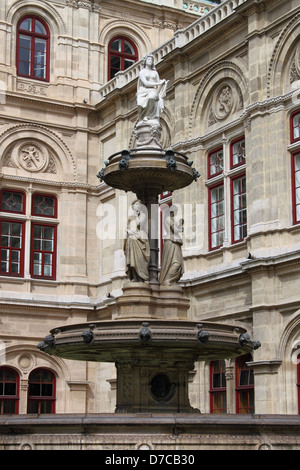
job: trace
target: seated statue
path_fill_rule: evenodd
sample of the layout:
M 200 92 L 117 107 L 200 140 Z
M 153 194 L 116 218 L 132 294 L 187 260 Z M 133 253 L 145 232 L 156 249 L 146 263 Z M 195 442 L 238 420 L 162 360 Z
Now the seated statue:
M 146 227 L 148 222 L 147 218 L 146 209 L 143 212 L 143 206 L 139 200 L 135 200 L 131 205 L 127 226 L 127 238 L 124 244 L 124 250 L 126 261 L 126 274 L 130 281 L 139 282 L 147 282 L 149 279 L 149 273 L 148 269 L 150 258 L 150 250 Z
M 139 122 L 150 120 L 155 120 L 159 123 L 160 114 L 164 108 L 164 98 L 168 81 L 164 80 L 166 79 L 160 80 L 159 76 L 154 64 L 154 58 L 152 54 L 145 55 L 143 62 L 143 68 L 139 74 L 137 89 L 137 95 L 138 118 Z

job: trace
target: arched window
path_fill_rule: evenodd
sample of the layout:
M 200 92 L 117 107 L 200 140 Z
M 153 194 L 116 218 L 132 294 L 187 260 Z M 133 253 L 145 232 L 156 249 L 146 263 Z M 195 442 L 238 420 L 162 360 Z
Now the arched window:
M 0 414 L 18 414 L 19 396 L 19 377 L 17 373 L 13 369 L 6 367 L 1 367 L 0 370 Z
M 138 56 L 137 49 L 134 43 L 130 39 L 120 36 L 112 39 L 109 44 L 108 49 L 109 64 L 108 65 L 108 80 L 113 78 L 117 72 L 125 70 L 132 65 L 138 60 Z
M 35 16 L 24 16 L 19 22 L 17 28 L 17 75 L 35 79 L 49 81 L 49 68 L 50 36 L 49 29 L 45 22 Z
M 55 405 L 56 383 L 54 374 L 50 371 L 46 369 L 37 369 L 32 371 L 29 377 L 28 404 L 28 413 L 41 414 L 48 414 L 55 413 Z
M 220 360 L 216 361 L 212 361 L 210 364 L 210 413 L 220 414 L 227 413 L 226 394 L 225 364 L 225 361 Z
M 247 362 L 251 362 L 252 358 L 250 354 L 239 357 L 236 361 L 236 413 L 241 414 L 254 414 L 254 379 L 253 370 L 247 364 Z

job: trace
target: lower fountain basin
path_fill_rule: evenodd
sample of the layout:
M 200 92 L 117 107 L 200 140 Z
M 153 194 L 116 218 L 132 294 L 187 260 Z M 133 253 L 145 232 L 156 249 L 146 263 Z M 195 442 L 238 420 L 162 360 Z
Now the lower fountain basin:
M 220 324 L 204 322 L 151 320 L 146 322 L 139 320 L 119 320 L 115 321 L 104 321 L 65 326 L 54 329 L 50 333 L 38 347 L 48 354 L 67 359 L 103 362 L 116 362 L 122 354 L 134 356 L 149 354 L 158 354 L 177 355 L 185 352 L 193 355 L 194 360 L 201 361 L 201 360 L 231 358 L 246 354 L 256 348 L 256 342 L 252 342 L 245 329 L 238 327 Z

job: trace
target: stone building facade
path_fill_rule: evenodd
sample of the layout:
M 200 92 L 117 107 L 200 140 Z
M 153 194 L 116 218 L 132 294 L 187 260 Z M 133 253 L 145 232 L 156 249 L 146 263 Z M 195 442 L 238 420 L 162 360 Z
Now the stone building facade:
M 198 364 L 190 378 L 190 398 L 192 405 L 204 413 L 299 415 L 299 394 L 300 296 L 298 292 L 300 269 L 300 8 L 297 0 L 226 0 L 222 2 L 171 0 L 114 0 L 47 0 L 4 0 L 0 7 L 1 38 L 4 45 L 0 52 L 0 151 L 1 227 L 0 328 L 2 382 L 1 413 L 94 413 L 113 412 L 115 404 L 115 370 L 111 365 L 66 361 L 44 354 L 35 347 L 50 329 L 67 324 L 110 319 L 116 297 L 121 295 L 125 276 L 122 223 L 131 198 L 98 182 L 96 175 L 112 153 L 135 146 L 134 127 L 137 117 L 135 93 L 137 78 L 143 56 L 152 51 L 160 76 L 169 81 L 162 120 L 164 149 L 170 147 L 187 155 L 201 174 L 201 178 L 186 189 L 161 196 L 162 212 L 167 204 L 174 203 L 182 210 L 186 225 L 184 247 L 185 272 L 181 282 L 191 302 L 189 318 L 200 322 L 205 320 L 223 322 L 245 327 L 263 346 L 243 361 Z M 116 215 L 115 225 L 101 225 L 107 215 Z

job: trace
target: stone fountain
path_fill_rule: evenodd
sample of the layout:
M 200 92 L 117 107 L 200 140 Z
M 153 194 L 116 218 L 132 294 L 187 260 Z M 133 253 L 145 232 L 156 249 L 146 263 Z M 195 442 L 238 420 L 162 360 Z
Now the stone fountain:
M 247 331 L 240 327 L 210 322 L 197 322 L 188 320 L 189 301 L 178 282 L 183 273 L 182 242 L 182 220 L 176 220 L 176 214 L 171 212 L 166 220 L 169 236 L 164 245 L 161 270 L 159 268 L 158 227 L 150 221 L 157 220 L 158 199 L 161 192 L 179 190 L 195 182 L 200 176 L 186 156 L 170 149 L 163 149 L 160 143 L 161 134 L 160 115 L 163 110 L 167 82 L 159 78 L 152 55 L 147 55 L 144 60 L 144 66 L 139 75 L 137 95 L 138 121 L 134 131 L 137 143 L 135 149 L 121 151 L 112 155 L 97 176 L 108 185 L 117 189 L 135 194 L 136 198 L 129 211 L 127 238 L 124 245 L 127 279 L 123 287 L 123 293 L 111 308 L 111 321 L 98 321 L 91 323 L 61 326 L 52 330 L 37 347 L 46 353 L 66 359 L 114 363 L 117 371 L 117 395 L 116 412 L 123 413 L 150 412 L 188 413 L 197 411 L 189 404 L 188 389 L 189 375 L 196 361 L 216 360 L 236 357 L 250 352 L 260 346 L 259 341 L 252 341 Z

